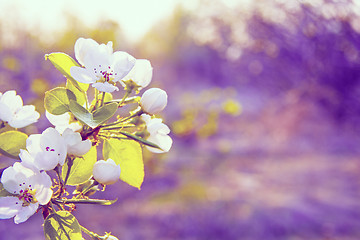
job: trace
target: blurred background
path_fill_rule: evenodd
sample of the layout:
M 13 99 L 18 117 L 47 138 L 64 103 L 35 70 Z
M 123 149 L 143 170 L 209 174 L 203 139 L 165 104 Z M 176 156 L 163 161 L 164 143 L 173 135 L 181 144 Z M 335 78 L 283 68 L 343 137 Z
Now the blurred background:
M 162 116 L 172 130 L 173 146 L 169 153 L 156 155 L 144 150 L 146 176 L 141 191 L 121 182 L 108 187 L 106 192 L 96 194 L 98 198 L 118 198 L 118 202 L 111 206 L 79 206 L 74 214 L 82 225 L 100 234 L 110 231 L 120 239 L 134 240 L 259 239 L 312 239 L 341 240 L 360 239 L 360 150 L 358 146 L 360 139 L 360 0 L 217 0 L 90 1 L 37 1 L 0 0 L 0 92 L 15 89 L 24 99 L 25 104 L 34 104 L 42 116 L 39 123 L 23 129 L 27 134 L 36 133 L 50 126 L 44 115 L 43 99 L 45 91 L 66 83 L 64 78 L 43 55 L 52 52 L 64 52 L 74 57 L 74 43 L 78 37 L 92 38 L 102 44 L 113 40 L 115 50 L 127 51 L 135 57 L 149 59 L 155 69 L 151 87 L 161 87 L 169 93 L 169 103 Z M 43 239 L 42 214 L 37 214 L 21 225 L 15 225 L 12 219 L 0 221 L 0 239 Z M 10 161 L 1 156 L 2 162 Z

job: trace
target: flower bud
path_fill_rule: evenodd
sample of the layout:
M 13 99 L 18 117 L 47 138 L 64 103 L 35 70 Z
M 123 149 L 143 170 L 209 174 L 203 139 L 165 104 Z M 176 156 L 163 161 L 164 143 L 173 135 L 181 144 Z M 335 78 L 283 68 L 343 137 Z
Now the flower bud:
M 167 104 L 167 95 L 165 91 L 158 88 L 151 88 L 144 92 L 140 101 L 140 105 L 141 105 L 143 111 L 151 115 L 156 114 L 160 112 L 164 109 Z
M 109 160 L 100 160 L 95 163 L 93 169 L 93 175 L 95 180 L 102 184 L 107 185 L 114 184 L 118 179 L 119 181 L 121 169 L 120 171 L 120 166 L 115 163 L 112 159 L 107 159 Z

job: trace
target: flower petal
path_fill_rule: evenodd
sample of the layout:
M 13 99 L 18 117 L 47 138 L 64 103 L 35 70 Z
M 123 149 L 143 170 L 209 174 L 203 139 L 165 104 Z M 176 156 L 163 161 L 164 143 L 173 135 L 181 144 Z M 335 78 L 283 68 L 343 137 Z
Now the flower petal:
M 71 154 L 77 156 L 81 156 L 87 153 L 90 149 L 92 145 L 91 141 L 87 139 L 88 140 L 82 141 L 82 139 L 80 133 L 74 131 L 68 128 L 63 132 L 62 136 L 64 137 L 64 138 L 67 145 L 67 150 L 68 154 Z
M 91 83 L 95 83 L 97 78 L 95 74 L 90 70 L 88 69 L 75 66 L 74 66 L 70 68 L 70 73 L 73 78 L 78 82 L 90 84 Z
M 146 146 L 148 150 L 154 153 L 162 153 L 167 152 L 169 151 L 171 147 L 173 142 L 170 136 L 166 135 L 158 134 L 154 135 L 150 135 L 150 136 L 147 140 L 158 145 L 161 149 L 149 147 L 150 146 Z
M 111 62 L 112 50 L 110 53 L 108 48 L 106 45 L 102 44 L 93 50 L 88 52 L 85 56 L 84 59 L 84 65 L 86 69 L 91 70 L 95 75 L 94 71 L 98 70 L 97 71 L 99 75 L 100 70 L 106 71 Z
M 9 192 L 13 194 L 17 194 L 25 187 L 21 185 L 27 182 L 27 179 L 36 173 L 33 170 L 26 167 L 21 163 L 17 162 L 11 167 L 9 167 L 4 170 L 2 175 L 1 178 L 1 184 L 2 182 L 4 188 Z
M 7 122 L 11 120 L 13 113 L 9 107 L 5 104 L 0 102 L 0 120 L 2 120 Z
M 60 115 L 54 115 L 50 113 L 47 111 L 45 111 L 45 115 L 46 117 L 52 125 L 56 126 L 59 125 L 64 125 L 69 123 L 70 121 L 70 113 L 68 112 L 65 113 Z
M 93 83 L 92 86 L 93 87 L 97 88 L 99 91 L 105 92 L 109 92 L 110 93 L 116 91 L 114 90 L 118 91 L 119 89 L 115 86 L 107 82 L 102 83 L 100 82 L 96 83 Z
M 82 125 L 78 122 L 74 122 L 70 123 L 71 116 L 69 112 L 59 115 L 53 115 L 46 111 L 45 114 L 50 123 L 55 126 L 55 129 L 61 134 L 66 130 L 64 129 L 69 128 L 73 130 L 73 131 L 77 131 L 81 129 L 82 127 Z
M 16 95 L 16 91 L 12 90 L 4 93 L 1 98 L 0 102 L 5 104 L 9 107 L 12 112 L 15 112 L 17 109 L 22 107 L 23 106 L 23 102 L 21 97 L 18 95 Z
M 65 143 L 64 139 L 55 128 L 49 127 L 41 134 L 40 146 L 42 150 L 42 151 L 46 151 L 46 153 L 54 153 L 57 155 L 58 163 L 61 165 L 63 165 L 66 158 L 67 152 L 66 144 Z
M 139 90 L 149 85 L 151 81 L 153 72 L 153 69 L 151 65 L 150 61 L 149 61 L 145 59 L 137 59 L 135 65 L 129 73 L 129 74 L 124 77 L 123 81 L 130 80 L 134 81 L 138 86 L 140 86 Z
M 26 105 L 17 110 L 9 122 L 9 125 L 15 128 L 21 128 L 36 122 L 39 119 L 40 115 L 36 110 L 35 112 L 35 106 L 31 105 Z
M 23 165 L 28 168 L 29 168 L 35 172 L 35 171 L 39 171 L 39 170 L 35 164 L 35 160 L 33 156 L 26 150 L 22 149 L 20 149 L 20 153 L 19 156 L 21 160 Z
M 26 148 L 29 152 L 31 155 L 35 156 L 36 153 L 42 151 L 40 147 L 40 144 L 41 134 L 33 134 L 29 136 L 26 141 Z
M 36 190 L 35 197 L 39 204 L 43 205 L 47 204 L 50 200 L 53 192 L 51 189 L 52 183 L 51 179 L 47 173 L 46 172 L 42 172 L 39 174 L 34 175 L 30 180 L 29 178 L 29 183 L 30 181 L 33 183 Z
M 77 144 L 70 146 L 68 146 L 68 153 L 77 156 L 82 156 L 86 154 L 91 148 L 92 144 L 90 140 L 88 138 L 87 140 L 79 142 Z
M 17 213 L 18 214 L 22 206 L 21 201 L 16 197 L 8 196 L 6 197 L 1 197 L 0 200 L 0 219 L 6 219 L 14 217 Z
M 75 56 L 79 63 L 83 66 L 85 66 L 84 62 L 84 58 L 87 53 L 93 51 L 100 45 L 95 41 L 93 39 L 89 39 L 79 38 L 76 42 L 74 47 L 75 55 Z
M 40 203 L 31 203 L 30 205 L 25 207 L 21 207 L 21 208 L 17 215 L 15 216 L 14 221 L 17 224 L 24 222 L 37 211 L 39 204 Z
M 116 75 L 113 81 L 119 81 L 124 77 L 131 71 L 134 66 L 136 62 L 136 60 L 134 57 L 127 53 L 122 51 L 118 51 L 114 53 L 113 52 L 111 64 L 113 69 L 116 74 Z

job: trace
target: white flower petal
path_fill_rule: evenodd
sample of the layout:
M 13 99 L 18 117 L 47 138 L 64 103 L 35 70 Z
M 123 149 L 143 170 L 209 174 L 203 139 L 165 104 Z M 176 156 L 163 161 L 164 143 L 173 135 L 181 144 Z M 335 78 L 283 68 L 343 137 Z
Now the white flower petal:
M 15 94 L 17 93 L 13 91 L 8 91 L 2 94 L 0 101 L 0 119 L 9 123 L 9 125 L 15 128 L 21 128 L 33 123 L 37 121 L 40 116 L 40 114 L 36 111 L 34 106 L 30 105 L 23 106 L 23 102 L 20 96 Z
M 17 109 L 22 107 L 23 106 L 23 102 L 20 96 L 18 95 L 16 95 L 16 91 L 13 90 L 5 92 L 1 98 L 0 102 L 5 104 L 9 107 L 12 112 L 15 112 Z
M 25 167 L 29 168 L 34 171 L 39 171 L 38 167 L 35 164 L 35 160 L 33 156 L 27 151 L 23 149 L 20 149 L 20 153 L 19 156 L 22 162 L 22 163 Z
M 150 135 L 147 139 L 149 141 L 159 146 L 161 148 L 160 149 L 147 146 L 146 146 L 149 151 L 156 153 L 162 153 L 167 152 L 169 151 L 171 147 L 173 142 L 171 138 L 171 137 L 167 135 L 171 132 L 169 128 L 166 124 L 162 123 L 162 119 L 158 118 L 152 118 L 148 115 L 141 114 L 141 118 L 146 122 L 146 128 Z
M 113 54 L 113 45 L 112 41 L 109 41 L 106 45 L 104 44 L 100 44 L 98 48 L 97 49 L 98 52 L 100 52 L 109 57 L 110 56 Z
M 35 106 L 31 105 L 27 105 L 22 107 L 17 111 L 16 111 L 12 118 L 9 122 L 9 125 L 15 128 L 21 128 L 29 125 L 36 122 L 39 119 L 40 115 L 36 110 L 35 112 Z
M 108 66 L 110 66 L 111 62 L 111 55 L 112 55 L 105 46 L 106 45 L 100 46 L 99 44 L 99 47 L 98 47 L 92 51 L 90 51 L 85 55 L 84 60 L 85 64 L 85 68 L 95 74 L 95 70 L 97 70 L 97 73 L 100 74 L 100 70 L 107 70 Z
M 61 165 L 63 165 L 65 161 L 67 153 L 67 149 L 66 144 L 63 138 L 59 133 L 58 131 L 53 128 L 49 127 L 42 134 L 40 142 L 40 146 L 42 150 L 48 152 L 57 154 L 58 162 Z
M 61 134 L 66 130 L 64 129 L 69 128 L 73 130 L 73 131 L 77 131 L 81 129 L 82 127 L 82 125 L 78 122 L 74 122 L 70 123 L 70 121 L 71 117 L 69 112 L 59 115 L 53 115 L 46 111 L 45 114 L 50 123 L 55 126 L 55 129 Z
M 30 154 L 34 159 L 34 164 L 38 169 L 43 170 L 51 170 L 57 166 L 58 164 L 63 165 L 65 161 L 67 153 L 67 148 L 65 142 L 63 138 L 58 131 L 51 127 L 44 130 L 42 134 L 38 134 L 30 135 L 26 142 L 26 147 Z
M 102 83 L 100 82 L 96 83 L 93 83 L 92 86 L 93 87 L 97 88 L 99 91 L 104 92 L 108 92 L 110 93 L 116 91 L 114 90 L 118 91 L 119 89 L 115 86 L 107 82 Z
M 66 128 L 62 134 L 62 135 L 67 145 L 69 146 L 77 144 L 77 143 L 82 141 L 82 139 L 80 133 L 74 131 L 68 128 L 67 130 Z
M 142 113 L 141 118 L 147 125 L 151 119 L 151 116 L 147 114 L 143 114 Z
M 47 171 L 52 170 L 59 164 L 63 166 L 64 162 L 60 163 L 59 160 L 57 153 L 53 152 L 42 151 L 42 152 L 37 153 L 35 157 L 35 164 L 39 170 L 43 170 Z
M 147 140 L 158 145 L 161 149 L 149 147 L 150 146 L 146 146 L 148 150 L 154 153 L 162 153 L 167 152 L 169 151 L 171 147 L 173 142 L 170 136 L 166 135 L 159 134 L 155 135 L 150 135 L 150 136 Z
M 41 134 L 33 134 L 29 136 L 26 141 L 26 148 L 29 152 L 30 154 L 34 156 L 36 153 L 42 151 L 40 145 Z
M 9 107 L 5 103 L 1 103 L 0 101 L 0 120 L 8 122 L 9 121 L 10 121 L 13 115 L 13 113 Z
M 15 215 L 19 213 L 20 209 L 22 208 L 22 204 L 17 197 L 8 196 L 6 197 L 0 197 L 0 219 L 6 219 L 14 217 Z
M 149 61 L 145 59 L 137 59 L 135 65 L 129 73 L 129 74 L 124 77 L 123 81 L 130 80 L 134 82 L 139 86 L 140 86 L 139 90 L 149 85 L 151 81 L 153 72 L 153 69 L 151 65 L 150 61 Z
M 33 183 L 36 190 L 35 197 L 38 202 L 42 205 L 46 205 L 50 200 L 52 196 L 53 192 L 51 189 L 52 183 L 51 179 L 47 173 L 43 172 L 39 173 L 41 174 L 37 174 L 33 176 L 31 180 Z
M 134 57 L 127 53 L 122 51 L 118 51 L 114 53 L 113 52 L 111 64 L 114 71 L 116 73 L 115 78 L 113 81 L 119 81 L 129 73 L 135 65 L 136 61 L 136 59 Z
M 147 125 L 147 129 L 150 134 L 155 133 L 160 133 L 165 135 L 170 133 L 170 131 L 169 127 L 165 124 L 161 122 L 155 120 L 159 119 L 157 118 L 153 119 L 151 119 L 151 120 Z
M 26 183 L 28 178 L 36 173 L 31 169 L 30 169 L 26 167 L 21 163 L 17 162 L 11 167 L 9 167 L 4 170 L 2 175 L 1 178 L 1 184 L 2 182 L 4 188 L 9 192 L 13 194 L 17 194 L 21 191 L 20 190 L 24 189 L 23 183 L 25 182 Z
M 21 208 L 16 216 L 15 215 L 14 222 L 17 224 L 24 222 L 31 216 L 35 213 L 38 208 L 39 204 L 40 203 L 30 203 L 30 205 L 26 206 Z
M 98 47 L 99 45 L 97 42 L 92 39 L 89 39 L 79 38 L 76 42 L 74 47 L 75 55 L 76 58 L 81 65 L 84 66 L 84 58 L 87 53 L 92 51 Z
M 54 115 L 50 113 L 47 111 L 45 111 L 45 115 L 46 117 L 52 125 L 56 126 L 59 125 L 64 125 L 69 123 L 70 121 L 70 113 L 66 112 L 66 113 L 59 115 Z
M 68 153 L 77 156 L 82 156 L 86 154 L 91 148 L 92 144 L 90 140 L 89 139 L 82 141 L 77 143 L 77 144 L 70 146 L 68 146 Z
M 64 138 L 67 145 L 67 150 L 68 154 L 74 155 L 77 156 L 81 156 L 87 153 L 90 149 L 92 145 L 91 141 L 87 139 L 87 140 L 82 141 L 81 134 L 70 129 L 66 129 L 63 133 L 62 135 Z
M 77 81 L 83 83 L 88 83 L 86 84 L 95 83 L 97 78 L 97 77 L 93 72 L 93 71 L 88 70 L 88 69 L 75 66 L 74 66 L 70 68 L 70 73 L 73 78 Z
M 15 216 L 14 221 L 17 224 L 26 221 L 29 217 L 35 213 L 38 208 L 39 204 L 46 204 L 50 201 L 52 194 L 51 186 L 52 184 L 51 178 L 44 172 L 34 171 L 24 166 L 24 164 L 16 162 L 14 165 L 5 169 L 1 178 L 1 181 L 5 189 L 11 193 L 18 194 L 18 197 L 4 197 L 0 198 L 0 218 L 9 218 Z

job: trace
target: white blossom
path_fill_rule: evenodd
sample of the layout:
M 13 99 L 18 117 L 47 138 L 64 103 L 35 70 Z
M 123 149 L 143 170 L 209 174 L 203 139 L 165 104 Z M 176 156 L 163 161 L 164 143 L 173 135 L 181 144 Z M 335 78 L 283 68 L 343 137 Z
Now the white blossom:
M 128 74 L 134 66 L 136 59 L 127 53 L 121 51 L 117 51 L 113 53 L 112 42 L 108 42 L 107 45 L 103 44 L 98 44 L 95 40 L 80 38 L 75 42 L 75 56 L 78 61 L 83 67 L 79 67 L 75 66 L 71 67 L 70 72 L 71 76 L 76 80 L 82 83 L 92 84 L 92 86 L 103 92 L 112 92 L 119 89 L 114 85 Z
M 87 153 L 90 149 L 92 145 L 91 140 L 87 139 L 83 141 L 81 136 L 80 133 L 74 131 L 68 128 L 63 132 L 63 134 L 62 135 L 64 139 L 67 146 L 67 153 L 76 156 L 81 156 Z
M 49 176 L 44 172 L 35 171 L 26 167 L 21 163 L 18 162 L 4 170 L 1 178 L 1 182 L 6 190 L 14 196 L 10 196 L 0 197 L 0 219 L 6 219 L 14 217 L 14 222 L 17 224 L 24 222 L 37 211 L 39 205 L 46 205 L 50 200 L 53 193 L 51 189 L 52 182 Z
M 35 166 L 40 170 L 51 170 L 55 168 L 58 164 L 63 165 L 65 161 L 67 154 L 67 146 L 63 138 L 58 131 L 53 128 L 49 127 L 40 134 L 34 134 L 30 135 L 26 141 L 26 147 L 27 151 L 23 150 L 20 154 L 24 159 L 22 159 L 27 165 L 31 164 Z
M 39 119 L 40 115 L 35 109 L 34 105 L 27 105 L 23 106 L 22 98 L 18 95 L 16 95 L 16 91 L 12 90 L 4 93 L 4 94 L 0 93 L 0 120 L 8 122 L 11 127 L 17 128 L 21 128 L 29 125 L 35 122 Z
M 102 184 L 107 185 L 113 184 L 119 180 L 121 169 L 120 171 L 120 166 L 115 163 L 112 159 L 107 159 L 109 160 L 100 160 L 95 163 L 93 169 L 93 176 L 95 180 Z
M 165 91 L 161 89 L 157 88 L 151 88 L 146 91 L 143 94 L 140 101 L 140 107 L 141 105 L 143 111 L 151 115 L 156 114 L 160 112 L 166 107 L 167 103 L 167 95 Z
M 171 132 L 168 126 L 163 123 L 162 124 L 162 119 L 158 118 L 150 118 L 152 117 L 146 114 L 142 114 L 141 116 L 142 120 L 145 120 L 147 130 L 150 134 L 146 141 L 152 142 L 160 147 L 160 149 L 147 146 L 145 147 L 150 151 L 156 153 L 161 153 L 168 152 L 170 149 L 172 145 L 172 140 L 170 136 L 167 135 Z
M 144 88 L 150 84 L 152 78 L 153 70 L 153 69 L 149 60 L 143 59 L 137 59 L 135 65 L 128 75 L 125 76 L 120 82 L 125 88 L 126 84 L 124 82 L 131 80 L 132 81 L 138 86 L 138 90 L 140 90 Z
M 52 125 L 54 125 L 56 130 L 61 134 L 63 133 L 66 128 L 69 128 L 73 130 L 73 131 L 77 131 L 81 129 L 83 127 L 82 126 L 78 121 L 74 122 L 71 122 L 71 114 L 68 112 L 65 113 L 60 115 L 54 115 L 46 111 L 45 114 L 46 117 Z

